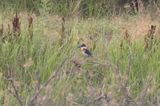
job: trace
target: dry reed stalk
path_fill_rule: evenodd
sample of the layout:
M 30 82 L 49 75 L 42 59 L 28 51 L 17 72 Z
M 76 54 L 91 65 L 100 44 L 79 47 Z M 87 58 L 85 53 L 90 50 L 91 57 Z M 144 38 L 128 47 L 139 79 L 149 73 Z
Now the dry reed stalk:
M 128 44 L 129 46 L 131 43 L 131 37 L 127 29 L 125 30 L 124 39 Z
M 155 25 L 151 25 L 151 27 L 148 31 L 148 32 L 145 36 L 144 40 L 145 44 L 145 49 L 151 49 L 153 45 L 154 37 L 155 39 L 155 34 L 156 26 Z
M 32 40 L 33 34 L 33 19 L 31 15 L 28 15 L 28 28 L 29 36 Z
M 12 22 L 12 24 L 13 32 L 14 36 L 19 36 L 20 34 L 20 17 L 19 19 L 17 12 Z
M 125 29 L 124 35 L 122 40 L 120 44 L 120 45 L 121 50 L 124 46 L 124 43 L 128 45 L 129 46 L 131 46 L 131 37 L 127 29 Z
M 63 15 L 62 20 L 61 26 L 60 39 L 60 45 L 62 45 L 65 37 L 65 17 Z

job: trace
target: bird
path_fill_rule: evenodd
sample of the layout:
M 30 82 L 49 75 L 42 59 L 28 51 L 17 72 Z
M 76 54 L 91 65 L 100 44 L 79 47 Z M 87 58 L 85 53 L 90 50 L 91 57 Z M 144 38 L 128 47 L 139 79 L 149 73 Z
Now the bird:
M 85 44 L 81 44 L 79 47 L 81 50 L 82 54 L 86 57 L 88 57 L 92 56 L 91 52 L 89 51 Z

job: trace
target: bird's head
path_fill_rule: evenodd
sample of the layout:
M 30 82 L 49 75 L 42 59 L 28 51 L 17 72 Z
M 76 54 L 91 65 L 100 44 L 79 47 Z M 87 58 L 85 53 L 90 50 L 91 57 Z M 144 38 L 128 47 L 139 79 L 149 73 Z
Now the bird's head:
M 78 48 L 86 47 L 86 45 L 85 44 L 82 44 L 78 45 Z

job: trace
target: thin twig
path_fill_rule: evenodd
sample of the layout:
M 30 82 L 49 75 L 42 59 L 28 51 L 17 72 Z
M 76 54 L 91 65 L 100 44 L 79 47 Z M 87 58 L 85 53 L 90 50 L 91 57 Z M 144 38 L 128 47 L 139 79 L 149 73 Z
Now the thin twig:
M 147 91 L 150 86 L 150 83 L 153 78 L 154 77 L 150 76 L 143 87 L 143 89 L 139 95 L 137 99 L 138 106 L 144 106 L 144 101 L 146 100 L 144 98 L 146 97 Z
M 14 95 L 18 101 L 20 105 L 21 106 L 23 106 L 23 103 L 20 96 L 19 95 L 18 91 L 15 86 L 14 83 L 14 82 L 15 81 L 11 80 L 10 79 L 11 85 L 14 91 Z
M 6 80 L 10 82 L 12 89 L 13 87 L 13 92 L 9 90 L 8 90 L 17 100 L 20 106 L 24 106 L 24 105 L 20 96 L 19 97 L 19 93 L 14 83 L 12 72 L 12 71 L 9 67 L 8 72 L 8 73 L 6 77 Z
M 36 92 L 35 92 L 31 98 L 31 99 L 28 104 L 28 106 L 33 106 L 34 104 L 34 102 L 37 97 L 46 86 L 55 78 L 55 75 L 56 77 L 58 73 L 64 63 L 65 63 L 67 59 L 68 58 L 64 59 L 57 69 L 55 70 L 44 84 L 45 85 L 41 85 L 43 86 Z
M 118 66 L 114 64 L 109 60 L 108 59 L 108 64 L 111 64 L 108 66 L 112 66 L 111 67 L 114 71 L 115 77 L 116 75 L 116 80 L 117 80 L 122 94 L 123 94 L 126 105 L 127 103 L 128 105 L 129 99 L 134 103 L 136 102 L 130 97 L 127 89 L 128 83 L 128 78 L 125 80 L 126 81 L 122 80 L 121 73 L 119 72 L 121 72 Z M 129 77 L 129 74 L 131 70 L 131 59 L 132 61 L 131 57 L 131 53 L 129 56 L 129 59 L 127 71 L 126 73 L 127 77 L 128 77 Z
M 90 105 L 89 104 L 94 102 L 103 98 L 105 98 L 105 95 L 103 91 L 104 91 L 105 85 L 103 82 L 100 93 L 100 95 L 96 97 L 91 101 L 87 102 L 86 105 Z

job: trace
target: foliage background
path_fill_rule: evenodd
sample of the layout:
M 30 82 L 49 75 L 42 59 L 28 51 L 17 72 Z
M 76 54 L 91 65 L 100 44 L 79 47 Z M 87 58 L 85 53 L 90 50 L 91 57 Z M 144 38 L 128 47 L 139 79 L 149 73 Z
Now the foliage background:
M 159 22 L 160 12 L 159 8 L 160 4 L 160 0 L 143 0 L 142 5 L 138 6 L 144 11 L 136 11 L 130 6 L 131 0 L 0 0 L 0 72 L 0 105 L 9 106 L 25 106 L 23 105 L 29 106 L 30 101 L 33 96 L 48 80 L 52 74 L 57 73 L 47 86 L 45 86 L 39 94 L 33 105 L 38 106 L 43 105 L 52 106 L 104 106 L 108 105 L 113 106 L 148 106 L 152 105 L 159 106 L 160 94 L 160 42 L 160 33 Z M 144 48 L 146 43 L 144 39 L 148 34 L 151 25 L 156 25 L 156 29 L 153 40 L 152 48 L 146 49 Z M 85 43 L 93 55 L 93 58 L 85 58 L 77 47 L 78 43 Z M 16 36 L 13 32 L 13 20 L 17 12 L 20 22 L 20 36 Z M 28 18 L 33 17 L 32 27 L 29 28 Z M 33 39 L 29 38 L 32 33 Z M 130 35 L 127 39 L 124 37 Z M 65 22 L 66 23 L 61 19 L 65 18 Z M 66 58 L 67 60 L 63 63 Z
M 77 14 L 85 16 L 97 16 L 119 14 L 123 13 L 125 9 L 124 5 L 127 4 L 131 4 L 132 2 L 136 2 L 140 0 L 1 0 L 0 3 L 1 10 L 2 9 L 6 9 L 6 8 L 10 9 L 21 10 L 35 11 L 38 13 L 53 13 L 67 15 Z M 158 6 L 159 7 L 160 0 L 142 0 L 143 3 L 145 8 L 146 8 L 154 3 L 156 3 Z

